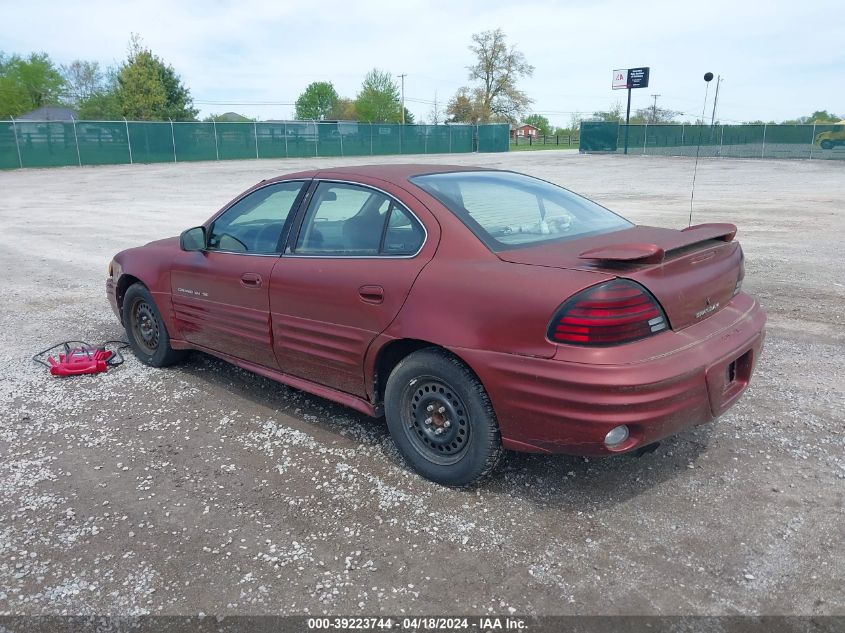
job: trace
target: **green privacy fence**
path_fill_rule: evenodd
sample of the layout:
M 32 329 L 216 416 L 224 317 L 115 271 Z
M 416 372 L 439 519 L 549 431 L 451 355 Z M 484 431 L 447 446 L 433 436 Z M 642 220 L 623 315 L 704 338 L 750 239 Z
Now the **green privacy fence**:
M 704 157 L 812 159 L 845 159 L 845 125 L 834 124 L 800 125 L 741 125 L 630 125 L 628 131 L 628 154 L 647 155 L 695 156 L 697 152 Z M 624 152 L 626 125 L 613 122 L 585 122 L 581 124 L 580 151 L 585 152 Z
M 157 122 L 45 121 L 12 120 L 0 123 L 0 168 L 148 163 L 212 160 L 333 156 L 333 157 L 407 154 L 501 152 L 508 150 L 509 128 L 507 124 L 483 125 L 411 125 L 347 122 Z

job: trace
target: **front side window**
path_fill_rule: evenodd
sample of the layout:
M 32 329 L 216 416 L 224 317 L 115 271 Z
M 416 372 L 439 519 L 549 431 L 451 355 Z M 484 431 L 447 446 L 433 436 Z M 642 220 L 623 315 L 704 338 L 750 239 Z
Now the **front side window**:
M 263 187 L 245 196 L 228 208 L 212 225 L 208 242 L 208 249 L 229 252 L 263 254 L 275 254 L 280 252 L 280 242 L 285 224 L 305 183 L 301 181 L 274 184 Z
M 343 183 L 322 182 L 315 190 L 296 242 L 295 253 L 300 255 L 351 256 L 412 255 L 418 251 L 424 239 L 424 231 L 418 221 L 395 201 L 383 193 L 361 186 Z
M 631 223 L 601 206 L 558 186 L 527 176 L 510 172 L 488 171 L 473 172 L 469 171 L 423 175 L 411 178 L 412 182 L 434 197 L 456 215 L 494 252 L 556 240 L 568 239 L 631 228 Z

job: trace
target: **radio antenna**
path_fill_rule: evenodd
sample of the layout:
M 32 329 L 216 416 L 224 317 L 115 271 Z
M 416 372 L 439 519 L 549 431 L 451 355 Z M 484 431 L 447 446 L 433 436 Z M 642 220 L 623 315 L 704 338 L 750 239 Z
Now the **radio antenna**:
M 697 168 L 700 152 L 706 107 L 709 89 L 709 82 L 715 77 L 711 71 L 704 74 L 705 88 L 705 95 L 702 110 L 702 115 L 699 121 L 699 134 L 696 153 L 692 183 L 690 203 L 690 209 L 688 226 L 691 226 L 693 208 L 695 185 L 697 172 Z

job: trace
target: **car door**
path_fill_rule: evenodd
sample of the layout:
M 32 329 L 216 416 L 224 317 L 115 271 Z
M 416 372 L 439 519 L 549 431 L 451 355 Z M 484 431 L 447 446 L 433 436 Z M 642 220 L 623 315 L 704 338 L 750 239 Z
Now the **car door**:
M 171 289 L 175 323 L 182 338 L 198 346 L 272 368 L 278 367 L 273 348 L 269 309 L 269 285 L 273 268 L 277 261 L 295 210 L 305 189 L 305 180 L 273 183 L 253 190 L 236 201 L 214 219 L 206 229 L 207 243 L 203 251 L 180 251 L 171 266 Z
M 273 271 L 270 283 L 270 306 L 276 355 L 282 371 L 353 394 L 364 396 L 363 360 L 369 345 L 394 319 L 404 302 L 416 277 L 433 255 L 439 238 L 439 228 L 426 208 L 405 193 L 406 206 L 397 200 L 403 191 L 382 182 L 379 188 L 366 184 L 324 180 L 313 185 L 307 206 L 288 242 L 288 248 Z

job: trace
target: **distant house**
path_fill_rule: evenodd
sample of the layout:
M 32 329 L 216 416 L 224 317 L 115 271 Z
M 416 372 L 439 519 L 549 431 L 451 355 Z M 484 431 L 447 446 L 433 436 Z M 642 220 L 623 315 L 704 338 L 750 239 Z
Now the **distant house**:
M 530 124 L 522 124 L 524 125 L 513 127 L 511 130 L 511 138 L 526 138 L 531 137 L 536 138 L 540 136 L 540 129 Z
M 70 121 L 78 118 L 78 114 L 74 109 L 58 106 L 44 106 L 16 117 L 16 120 L 45 121 Z
M 217 122 L 252 122 L 252 119 L 235 112 L 227 112 L 221 115 L 214 115 L 210 118 Z

